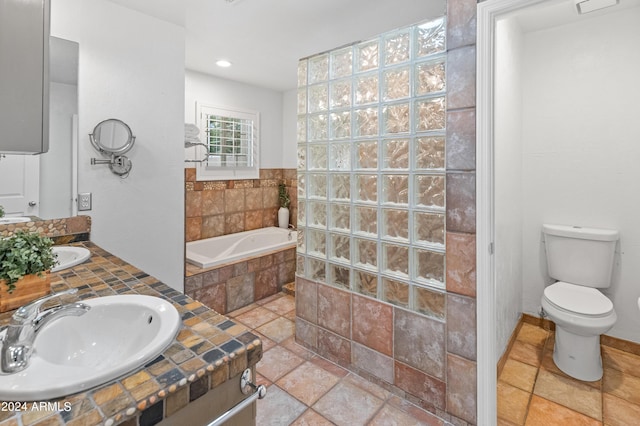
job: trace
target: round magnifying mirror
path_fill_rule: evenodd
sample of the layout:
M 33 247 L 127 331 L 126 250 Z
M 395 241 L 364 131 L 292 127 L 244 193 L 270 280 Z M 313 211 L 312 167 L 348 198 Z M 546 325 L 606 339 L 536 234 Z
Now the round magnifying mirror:
M 121 155 L 129 151 L 134 145 L 135 139 L 129 126 L 121 120 L 115 119 L 107 119 L 97 124 L 90 136 L 91 143 L 97 150 L 108 154 L 117 155 Z

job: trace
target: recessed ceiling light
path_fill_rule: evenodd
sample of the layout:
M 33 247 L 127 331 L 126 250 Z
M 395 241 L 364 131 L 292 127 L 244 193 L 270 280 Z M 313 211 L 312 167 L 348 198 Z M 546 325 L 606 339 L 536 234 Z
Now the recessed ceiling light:
M 222 59 L 217 61 L 216 60 L 216 65 L 220 67 L 226 68 L 231 66 L 231 62 L 230 62 L 227 60 Z

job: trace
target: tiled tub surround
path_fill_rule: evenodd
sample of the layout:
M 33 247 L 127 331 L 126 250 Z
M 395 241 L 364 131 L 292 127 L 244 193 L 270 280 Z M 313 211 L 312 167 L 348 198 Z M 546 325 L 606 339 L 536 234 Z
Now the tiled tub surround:
M 443 289 L 430 288 L 412 280 L 395 279 L 387 273 L 386 259 L 380 259 L 384 245 L 370 245 L 377 264 L 369 268 L 352 265 L 345 268 L 342 263 L 312 254 L 298 260 L 296 284 L 297 314 L 295 339 L 315 351 L 384 386 L 455 424 L 476 424 L 476 305 L 475 192 L 475 76 L 476 0 L 449 0 L 447 4 L 446 35 L 446 94 L 444 164 L 446 202 L 441 212 L 445 223 L 444 244 Z M 359 225 L 370 221 L 358 220 L 369 206 L 377 209 L 375 230 L 388 233 L 388 228 L 382 228 L 386 214 L 400 206 L 384 204 L 395 180 L 382 177 L 406 174 L 405 170 L 386 170 L 388 157 L 380 141 L 407 138 L 396 135 L 370 137 L 379 142 L 378 162 L 374 173 L 357 169 L 361 157 L 354 152 L 347 173 L 354 175 L 375 175 L 381 178 L 376 182 L 377 188 L 369 191 L 377 199 L 355 203 L 335 201 L 328 202 L 327 222 L 336 229 L 336 217 L 343 217 L 349 233 L 349 240 L 326 236 L 323 247 L 317 238 L 312 242 L 331 257 L 344 241 L 352 244 L 345 252 L 353 255 L 349 261 L 363 259 L 351 241 L 370 240 L 367 236 L 359 237 Z M 299 173 L 299 228 L 317 236 L 317 214 L 310 214 L 309 204 L 328 201 L 320 196 L 314 171 L 307 171 L 311 178 Z M 418 181 L 408 178 L 406 191 L 409 202 L 420 195 Z M 311 165 L 305 149 L 299 152 L 299 167 L 306 169 Z M 350 189 L 354 199 L 367 188 L 366 179 Z M 416 220 L 409 213 L 405 234 L 414 232 Z M 330 148 L 343 140 L 324 141 L 329 156 L 338 151 Z M 330 181 L 325 188 L 329 196 L 335 197 L 335 182 Z M 303 253 L 309 253 L 309 238 L 302 235 Z M 299 138 L 309 130 L 303 120 L 299 127 Z M 416 152 L 409 150 L 409 163 L 415 165 Z M 355 150 L 360 138 L 345 141 Z M 334 306 L 335 313 L 328 318 L 326 306 Z M 327 167 L 336 167 L 335 159 L 329 157 Z M 318 175 L 330 175 L 330 170 L 318 170 Z M 329 235 L 341 233 L 325 227 Z M 416 290 L 425 292 L 421 298 L 416 297 Z M 390 245 L 408 245 L 389 240 Z M 436 171 L 424 175 L 439 176 Z M 388 118 L 380 114 L 380 122 Z M 346 208 L 350 213 L 339 215 Z M 352 280 L 339 279 L 348 275 Z M 327 300 L 340 300 L 338 304 Z
M 255 365 L 262 356 L 262 342 L 244 326 L 240 325 L 169 287 L 90 242 L 76 244 L 89 248 L 93 254 L 90 260 L 73 268 L 51 274 L 52 291 L 60 291 L 70 288 L 78 288 L 78 294 L 64 297 L 64 302 L 117 294 L 145 294 L 164 298 L 172 302 L 182 316 L 183 325 L 174 343 L 160 356 L 142 368 L 121 379 L 92 390 L 56 400 L 62 408 L 65 402 L 70 403 L 70 410 L 52 411 L 0 412 L 0 425 L 60 425 L 65 424 L 77 426 L 103 425 L 150 426 L 180 410 L 239 374 L 246 368 Z M 11 312 L 0 315 L 0 325 L 5 325 L 10 317 Z
M 46 220 L 35 220 L 31 222 L 27 222 L 7 225 L 0 225 L 0 237 L 7 237 L 19 230 L 27 232 L 37 232 L 53 239 L 55 244 L 66 244 L 81 241 L 88 241 L 91 228 L 91 216 L 76 216 L 74 217 Z
M 203 269 L 190 264 L 186 264 L 185 293 L 216 311 L 224 314 L 235 310 L 282 291 L 283 285 L 295 281 L 295 264 L 296 248 L 272 251 L 257 257 L 250 258 L 216 267 Z
M 296 169 L 260 169 L 260 179 L 252 180 L 238 180 L 196 181 L 196 168 L 185 168 L 185 221 L 185 238 L 187 242 L 271 226 L 277 226 L 277 212 L 279 208 L 278 183 L 284 182 L 291 198 L 290 213 L 290 221 L 295 227 L 297 215 Z

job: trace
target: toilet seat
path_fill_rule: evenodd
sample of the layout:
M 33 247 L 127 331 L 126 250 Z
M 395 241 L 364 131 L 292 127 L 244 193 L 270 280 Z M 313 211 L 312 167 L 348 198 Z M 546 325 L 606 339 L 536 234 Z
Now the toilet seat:
M 581 286 L 559 281 L 545 288 L 543 297 L 552 305 L 559 310 L 590 317 L 601 317 L 609 315 L 613 310 L 613 303 L 605 296 L 601 292 L 594 288 Z

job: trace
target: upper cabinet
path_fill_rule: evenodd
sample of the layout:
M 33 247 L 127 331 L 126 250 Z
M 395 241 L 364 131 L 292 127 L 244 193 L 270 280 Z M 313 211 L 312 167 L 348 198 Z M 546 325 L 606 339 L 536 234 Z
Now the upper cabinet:
M 0 153 L 23 154 L 34 154 L 47 152 L 49 145 L 48 139 L 49 127 L 49 42 L 50 0 L 0 0 Z

